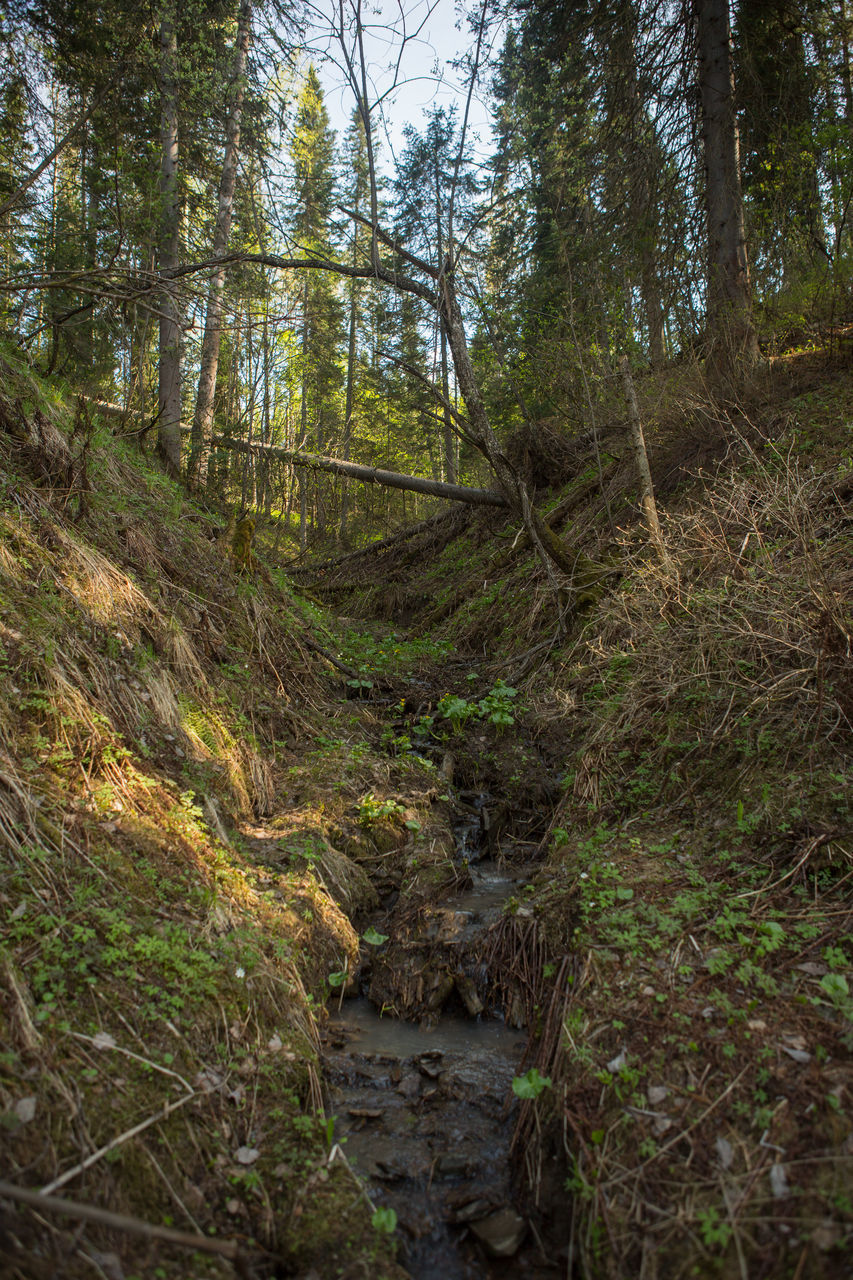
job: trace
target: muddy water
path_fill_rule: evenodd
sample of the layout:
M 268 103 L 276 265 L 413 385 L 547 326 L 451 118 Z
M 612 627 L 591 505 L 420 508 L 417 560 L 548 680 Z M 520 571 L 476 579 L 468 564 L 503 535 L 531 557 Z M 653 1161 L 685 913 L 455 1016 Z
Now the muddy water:
M 513 1116 L 511 1082 L 525 1049 L 526 1033 L 508 1028 L 498 1016 L 467 1017 L 461 1012 L 446 1012 L 432 1029 L 387 1017 L 363 998 L 345 1001 L 331 1012 L 324 1055 L 329 1092 L 328 1111 L 336 1115 L 335 1136 L 364 1182 L 374 1204 L 392 1207 L 398 1215 L 401 1261 L 415 1280 L 488 1280 L 492 1277 L 553 1277 L 558 1273 L 542 1259 L 528 1223 L 513 1205 L 509 1161 Z M 475 936 L 499 916 L 502 906 L 526 878 L 523 870 L 499 869 L 489 860 L 471 867 L 473 887 L 440 905 L 441 912 L 455 916 L 459 937 Z

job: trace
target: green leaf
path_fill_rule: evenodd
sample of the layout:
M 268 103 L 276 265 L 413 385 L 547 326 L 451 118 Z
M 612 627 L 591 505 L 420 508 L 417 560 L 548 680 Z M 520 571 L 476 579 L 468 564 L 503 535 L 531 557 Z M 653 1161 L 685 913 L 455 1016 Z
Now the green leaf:
M 339 988 L 347 981 L 347 971 L 344 970 L 329 973 L 327 980 L 330 986 L 334 988 Z
M 849 996 L 849 985 L 844 975 L 836 973 L 828 973 L 821 978 L 820 986 L 827 995 L 833 1000 L 844 999 Z
M 541 1076 L 536 1067 L 532 1067 L 525 1075 L 513 1078 L 512 1089 L 515 1095 L 523 1100 L 536 1099 L 547 1088 L 551 1088 L 552 1082 L 550 1078 Z
M 618 887 L 616 890 L 616 898 L 625 901 L 631 900 L 634 895 L 634 891 L 632 888 L 624 887 Z
M 369 926 L 363 935 L 364 941 L 373 946 L 379 946 L 387 942 L 389 935 L 385 935 L 377 931 L 373 926 Z
M 380 1207 L 374 1213 L 372 1217 L 371 1222 L 373 1229 L 381 1233 L 389 1234 L 393 1233 L 397 1225 L 397 1215 L 394 1209 L 389 1207 Z

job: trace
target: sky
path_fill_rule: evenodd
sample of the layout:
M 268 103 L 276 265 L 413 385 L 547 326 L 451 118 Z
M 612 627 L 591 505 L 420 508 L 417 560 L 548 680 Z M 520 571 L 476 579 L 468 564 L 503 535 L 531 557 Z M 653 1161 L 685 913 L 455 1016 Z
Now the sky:
M 404 145 L 403 128 L 407 123 L 423 129 L 425 112 L 435 103 L 448 107 L 455 102 L 460 123 L 464 113 L 467 88 L 464 69 L 453 68 L 452 62 L 465 54 L 473 54 L 477 42 L 457 0 L 417 0 L 403 10 L 391 0 L 377 0 L 362 9 L 371 99 L 382 102 L 375 113 L 375 135 L 382 140 L 383 167 L 389 169 Z M 312 53 L 324 87 L 331 122 L 341 140 L 347 130 L 355 103 L 351 90 L 346 86 L 341 47 L 323 28 L 322 6 L 318 8 L 311 41 Z M 489 49 L 498 54 L 504 29 L 490 29 L 484 42 L 483 68 L 469 111 L 468 136 L 475 145 L 475 153 L 490 152 L 490 118 L 487 103 Z M 320 6 L 330 0 L 319 0 Z

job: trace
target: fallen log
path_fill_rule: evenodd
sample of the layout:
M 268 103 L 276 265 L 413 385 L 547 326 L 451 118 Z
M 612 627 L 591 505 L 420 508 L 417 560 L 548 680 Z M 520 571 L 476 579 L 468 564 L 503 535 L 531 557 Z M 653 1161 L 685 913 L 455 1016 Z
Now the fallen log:
M 250 454 L 282 458 L 293 465 L 324 471 L 369 483 L 375 483 L 403 490 L 421 493 L 453 501 L 504 507 L 508 505 L 506 498 L 496 490 L 475 488 L 392 472 L 374 467 L 287 449 L 283 447 L 242 440 L 227 436 L 214 436 L 212 445 Z

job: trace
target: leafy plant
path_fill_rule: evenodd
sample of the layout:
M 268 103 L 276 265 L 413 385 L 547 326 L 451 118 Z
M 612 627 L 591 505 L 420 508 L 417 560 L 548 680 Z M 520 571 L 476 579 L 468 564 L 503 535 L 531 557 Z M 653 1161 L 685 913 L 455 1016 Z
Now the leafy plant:
M 371 1224 L 374 1230 L 380 1233 L 387 1234 L 392 1234 L 395 1230 L 397 1226 L 397 1215 L 394 1209 L 389 1207 L 381 1207 L 375 1210 L 371 1220 Z
M 482 719 L 501 728 L 511 726 L 514 722 L 514 717 L 511 713 L 510 708 L 517 695 L 517 690 L 499 679 L 487 695 L 478 704 L 479 712 Z
M 464 724 L 476 715 L 476 707 L 466 699 L 450 694 L 446 694 L 440 700 L 437 707 L 437 712 L 442 718 L 450 721 L 454 733 L 460 732 Z
M 358 802 L 358 823 L 364 827 L 369 827 L 383 818 L 401 816 L 404 812 L 404 807 L 397 801 L 392 799 L 378 800 L 373 793 L 369 793 Z
M 551 1077 L 543 1077 L 536 1067 L 532 1067 L 528 1072 L 521 1076 L 514 1077 L 512 1083 L 513 1093 L 522 1100 L 535 1100 L 547 1089 L 552 1087 Z

